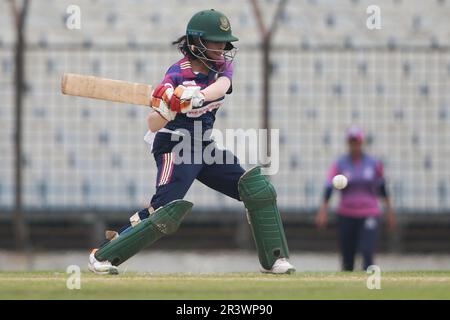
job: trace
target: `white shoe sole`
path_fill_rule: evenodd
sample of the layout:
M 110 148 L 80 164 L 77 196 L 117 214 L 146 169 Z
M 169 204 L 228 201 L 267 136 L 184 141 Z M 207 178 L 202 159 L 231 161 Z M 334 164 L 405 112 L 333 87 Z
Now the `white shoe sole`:
M 106 271 L 99 271 L 95 269 L 93 265 L 89 263 L 88 265 L 88 269 L 92 272 L 96 274 L 103 275 L 108 275 L 106 274 L 114 275 L 118 275 L 119 273 L 119 272 L 118 268 L 114 266 L 110 266 L 108 270 Z
M 275 272 L 271 270 L 267 270 L 263 268 L 262 268 L 259 270 L 263 273 L 268 274 L 292 274 L 296 272 L 296 269 L 294 268 L 290 268 L 285 271 L 281 272 Z

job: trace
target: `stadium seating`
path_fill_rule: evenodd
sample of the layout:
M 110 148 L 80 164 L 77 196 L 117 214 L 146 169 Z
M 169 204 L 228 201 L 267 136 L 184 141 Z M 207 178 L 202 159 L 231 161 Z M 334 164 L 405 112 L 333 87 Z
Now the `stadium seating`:
M 450 46 L 450 30 L 447 23 L 450 1 L 388 0 L 377 1 L 382 11 L 382 30 L 371 31 L 366 28 L 367 8 L 371 0 L 343 0 L 338 7 L 333 0 L 300 0 L 288 2 L 274 40 L 270 127 L 280 129 L 280 172 L 272 178 L 278 190 L 280 205 L 285 211 L 317 208 L 329 166 L 336 157 L 345 151 L 344 133 L 349 124 L 358 124 L 366 129 L 369 139 L 368 150 L 383 159 L 397 208 L 401 210 L 443 211 L 450 209 L 450 173 L 446 159 L 450 159 L 450 95 L 447 89 L 450 84 L 450 57 L 448 49 L 441 51 L 434 49 Z M 160 80 L 167 67 L 180 56 L 168 44 L 181 35 L 192 13 L 200 9 L 213 7 L 225 12 L 230 18 L 242 48 L 237 55 L 233 94 L 218 114 L 217 129 L 261 127 L 261 55 L 256 49 L 260 36 L 249 2 L 206 0 L 172 0 L 163 2 L 155 0 L 78 0 L 82 15 L 81 30 L 66 29 L 68 0 L 31 1 L 26 35 L 30 45 L 26 55 L 27 92 L 25 99 L 24 169 L 25 203 L 27 207 L 129 208 L 146 204 L 154 190 L 156 167 L 145 141 L 147 109 L 59 95 L 59 76 L 66 71 L 99 75 L 127 80 L 154 83 Z M 11 51 L 14 35 L 8 4 L 0 2 L 0 43 L 0 207 L 11 207 L 13 203 L 13 87 L 12 83 L 13 61 Z M 195 202 L 196 208 L 211 209 L 240 208 L 240 203 L 209 191 L 201 184 L 196 182 L 187 197 Z M 267 0 L 263 3 L 263 15 L 269 24 L 276 2 Z

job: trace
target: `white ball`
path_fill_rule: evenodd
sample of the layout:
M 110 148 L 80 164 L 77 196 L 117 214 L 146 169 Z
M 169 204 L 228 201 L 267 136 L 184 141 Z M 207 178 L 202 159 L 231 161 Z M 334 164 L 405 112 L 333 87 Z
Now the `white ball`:
M 332 180 L 333 186 L 337 189 L 343 189 L 347 186 L 348 182 L 348 179 L 343 175 L 336 175 Z

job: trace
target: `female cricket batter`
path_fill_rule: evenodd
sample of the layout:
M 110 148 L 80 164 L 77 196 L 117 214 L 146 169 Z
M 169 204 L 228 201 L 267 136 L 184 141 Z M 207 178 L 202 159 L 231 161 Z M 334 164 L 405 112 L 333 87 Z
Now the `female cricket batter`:
M 378 201 L 380 194 L 384 201 L 387 211 L 387 222 L 390 229 L 394 229 L 396 222 L 395 214 L 386 188 L 386 184 L 384 176 L 382 163 L 376 159 L 363 152 L 364 133 L 360 128 L 352 127 L 347 131 L 348 154 L 339 158 L 331 167 L 325 189 L 323 202 L 316 217 L 316 222 L 319 227 L 324 227 L 327 223 L 327 215 L 329 200 L 332 194 L 332 180 L 335 175 L 342 174 L 348 178 L 348 185 L 343 189 L 340 203 L 337 211 L 338 215 L 340 246 L 342 257 L 342 270 L 347 271 L 353 271 L 355 254 L 358 248 L 362 254 L 364 271 L 373 263 L 373 256 L 375 250 L 380 221 L 381 210 Z
M 213 127 L 217 110 L 222 106 L 225 95 L 232 93 L 233 60 L 236 50 L 232 43 L 239 40 L 232 33 L 228 17 L 212 9 L 199 12 L 192 17 L 187 26 L 186 34 L 174 42 L 184 57 L 169 68 L 161 84 L 155 88 L 152 98 L 151 105 L 156 112 L 151 113 L 147 120 L 150 133 L 146 134 L 146 141 L 152 143 L 152 150 L 157 166 L 156 192 L 151 199 L 150 206 L 134 214 L 127 225 L 117 232 L 113 231 L 106 231 L 107 241 L 99 248 L 92 251 L 89 260 L 89 269 L 95 273 L 106 274 L 118 274 L 118 266 L 146 246 L 154 242 L 163 236 L 175 232 L 184 216 L 191 210 L 193 204 L 182 199 L 195 179 L 215 190 L 244 203 L 255 242 L 263 272 L 276 273 L 291 273 L 296 270 L 287 260 L 289 256 L 287 243 L 276 202 L 276 192 L 267 177 L 261 174 L 261 167 L 256 167 L 246 172 L 239 164 L 238 159 L 227 151 L 218 149 L 208 134 Z M 204 154 L 208 154 L 223 161 L 206 161 Z

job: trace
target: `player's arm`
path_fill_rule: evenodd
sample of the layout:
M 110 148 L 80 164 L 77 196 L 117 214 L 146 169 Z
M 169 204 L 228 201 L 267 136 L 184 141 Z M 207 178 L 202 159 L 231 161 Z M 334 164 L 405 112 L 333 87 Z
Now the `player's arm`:
M 315 219 L 316 225 L 320 228 L 325 228 L 328 223 L 328 219 L 329 201 L 331 197 L 332 191 L 332 187 L 330 186 L 326 186 L 324 193 L 323 199 L 320 206 Z
M 231 81 L 228 77 L 224 76 L 221 76 L 212 84 L 204 89 L 200 91 L 204 96 L 205 97 L 205 101 L 214 101 L 226 95 L 231 86 Z
M 234 70 L 233 63 L 226 63 L 223 71 L 219 75 L 217 80 L 212 84 L 206 88 L 200 92 L 205 96 L 205 101 L 213 101 L 218 99 L 232 92 L 232 81 Z
M 205 102 L 214 101 L 218 99 L 223 97 L 229 90 L 231 86 L 231 81 L 228 77 L 222 76 L 217 79 L 214 83 L 202 90 L 197 86 L 190 86 L 186 87 L 182 85 L 176 87 L 170 102 L 171 109 L 176 110 L 185 113 L 189 111 L 194 107 L 201 107 Z
M 185 99 L 192 102 L 191 105 L 194 107 L 200 107 L 205 102 L 215 101 L 232 92 L 233 65 L 227 63 L 225 69 L 219 75 L 217 80 L 212 84 L 202 90 L 197 87 L 190 87 L 186 88 L 182 86 L 180 90 L 175 90 L 175 95 L 181 100 Z
M 395 212 L 391 199 L 386 190 L 385 190 L 383 195 L 381 196 L 384 206 L 386 210 L 386 216 L 388 228 L 392 231 L 395 230 L 397 223 L 396 215 Z M 382 188 L 386 188 L 385 184 L 384 183 Z
M 167 120 L 161 116 L 161 114 L 157 112 L 152 112 L 148 115 L 147 120 L 148 129 L 152 132 L 156 132 L 165 126 L 168 122 L 168 120 Z
M 333 177 L 337 175 L 339 171 L 337 163 L 336 163 L 331 166 L 328 174 L 328 178 L 325 187 L 322 201 L 315 219 L 316 225 L 320 228 L 325 228 L 328 222 L 328 217 L 329 203 L 333 192 L 332 181 Z
M 395 211 L 389 194 L 387 189 L 386 182 L 384 175 L 384 170 L 383 165 L 380 161 L 377 165 L 376 170 L 377 177 L 380 181 L 379 186 L 379 194 L 383 202 L 384 206 L 386 210 L 386 216 L 388 228 L 392 231 L 396 228 L 397 223 Z
M 155 89 L 152 100 L 152 106 L 156 112 L 150 113 L 147 119 L 148 129 L 154 133 L 164 127 L 174 114 L 174 110 L 178 110 L 184 112 L 191 109 L 189 107 L 184 110 L 181 107 L 173 108 L 173 105 L 178 102 L 178 106 L 180 106 L 180 100 L 184 93 L 184 96 L 188 95 L 185 87 L 179 86 L 169 97 L 164 89 L 160 86 Z M 231 82 L 229 78 L 225 76 L 223 76 L 216 79 L 218 80 L 200 92 L 204 96 L 199 98 L 205 101 L 213 101 L 222 97 L 227 93 L 231 86 Z M 176 99 L 179 101 L 172 101 L 172 99 Z M 193 94 L 195 97 L 195 90 Z

